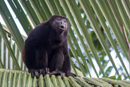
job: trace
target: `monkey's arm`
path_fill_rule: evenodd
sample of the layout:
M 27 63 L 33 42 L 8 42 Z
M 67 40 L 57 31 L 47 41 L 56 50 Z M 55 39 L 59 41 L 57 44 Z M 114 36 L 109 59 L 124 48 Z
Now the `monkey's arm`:
M 42 63 L 41 65 L 41 60 L 39 60 L 39 57 L 42 57 L 37 55 L 42 55 L 40 54 L 39 53 L 40 50 L 37 50 L 36 42 L 35 41 L 31 41 L 30 38 L 28 41 L 28 38 L 25 42 L 25 45 L 22 52 L 22 58 L 24 62 L 27 67 L 29 72 L 31 73 L 32 77 L 36 76 L 38 79 L 41 73 L 42 74 L 44 75 L 44 74 L 49 72 L 49 69 L 47 68 L 42 69 L 44 68 L 41 68 Z M 43 62 L 44 64 L 44 61 Z
M 27 68 L 31 69 L 32 67 L 32 69 L 36 68 L 35 61 L 35 55 L 36 51 L 35 48 L 27 43 L 26 45 L 25 43 L 25 45 L 22 52 L 22 58 L 24 62 L 27 67 Z
M 64 60 L 64 56 L 62 51 L 59 47 L 58 49 L 54 50 L 53 54 L 51 55 L 53 55 L 50 61 L 49 62 L 49 68 L 51 72 L 50 75 L 54 74 L 55 75 L 61 75 L 61 77 L 64 77 L 65 75 L 66 74 L 62 72 L 62 68 Z
M 79 76 L 73 73 L 71 73 L 71 64 L 69 54 L 68 46 L 67 41 L 64 43 L 64 47 L 62 48 L 64 48 L 63 53 L 64 51 L 64 61 L 63 65 L 62 70 L 65 74 L 67 76 L 72 76 L 73 77 L 78 76 L 79 78 Z

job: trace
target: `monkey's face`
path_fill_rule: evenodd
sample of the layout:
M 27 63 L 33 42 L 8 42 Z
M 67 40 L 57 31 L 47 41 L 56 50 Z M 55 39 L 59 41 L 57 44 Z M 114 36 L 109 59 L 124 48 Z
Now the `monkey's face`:
M 55 26 L 53 28 L 55 29 L 57 33 L 61 34 L 68 29 L 68 21 L 65 19 L 60 17 L 56 17 L 58 18 L 54 18 L 56 19 L 54 20 L 52 25 Z

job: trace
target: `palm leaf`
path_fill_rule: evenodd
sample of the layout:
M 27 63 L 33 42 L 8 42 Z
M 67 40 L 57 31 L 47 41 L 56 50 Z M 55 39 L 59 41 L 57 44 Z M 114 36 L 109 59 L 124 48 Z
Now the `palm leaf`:
M 52 15 L 57 14 L 67 17 L 70 23 L 70 28 L 68 38 L 71 60 L 72 67 L 74 72 L 78 74 L 80 72 L 83 76 L 87 78 L 86 76 L 93 77 L 93 73 L 98 77 L 108 77 L 108 72 L 110 73 L 113 68 L 116 71 L 115 74 L 120 80 L 122 75 L 125 79 L 130 78 L 129 71 L 129 66 L 125 64 L 124 59 L 130 64 L 129 48 L 129 44 L 130 24 L 129 26 L 130 18 L 130 14 L 129 16 L 130 11 L 129 0 L 72 0 L 10 0 L 8 1 L 0 0 L 0 13 L 6 25 L 7 26 L 1 25 L 0 26 L 0 68 L 11 69 L 27 70 L 21 59 L 21 51 L 24 44 L 25 36 L 21 35 L 20 31 L 21 27 L 17 24 L 9 8 L 11 8 L 19 21 L 23 29 L 27 35 L 34 27 L 40 23 L 49 19 Z M 26 79 L 26 82 L 22 82 L 24 85 L 31 86 L 31 84 L 36 85 L 43 86 L 47 85 L 50 86 L 54 85 L 55 86 L 59 85 L 64 86 L 79 86 L 81 85 L 86 86 L 88 85 L 85 81 L 88 79 L 72 78 L 73 77 L 63 78 L 62 82 L 59 77 L 52 76 L 50 79 L 48 75 L 44 77 L 40 76 L 39 85 L 36 78 L 32 79 L 31 75 L 19 73 L 15 73 L 12 75 L 16 76 L 12 79 L 11 74 L 13 74 L 10 71 L 9 77 L 14 82 L 9 84 L 15 85 L 15 78 L 21 79 L 22 78 Z M 117 57 L 121 64 L 120 66 L 123 72 L 121 74 L 117 66 L 118 62 L 114 61 L 113 56 L 110 49 L 114 50 L 117 56 Z M 102 83 L 102 85 L 104 81 L 109 82 L 108 79 L 103 81 L 98 79 L 97 84 Z M 6 71 L 2 74 L 2 78 L 5 80 L 7 72 Z M 112 64 L 112 68 L 107 68 L 108 63 Z M 104 60 L 106 55 L 109 59 L 109 61 Z M 17 85 L 19 86 L 21 83 L 19 79 Z M 41 81 L 46 78 L 45 82 Z M 117 84 L 116 82 L 114 83 L 110 82 L 112 84 Z M 94 78 L 92 81 L 96 82 Z M 102 56 L 104 57 L 100 57 L 100 53 Z M 67 82 L 69 78 L 69 83 Z M 2 83 L 3 87 L 5 85 Z M 92 73 L 90 72 L 95 71 Z M 78 81 L 79 83 L 75 82 Z M 118 83 L 121 85 L 123 84 Z
M 52 75 L 50 78 L 49 75 L 45 75 L 44 78 L 41 74 L 39 78 L 40 79 L 36 79 L 36 77 L 32 78 L 31 75 L 32 74 L 27 73 L 29 72 L 14 70 L 0 69 L 0 81 L 1 87 L 5 87 L 9 86 L 10 87 L 16 87 L 14 86 L 21 87 L 33 87 L 31 86 L 36 87 L 58 87 L 56 86 L 63 87 L 82 87 L 80 86 L 89 87 L 96 86 L 109 87 L 113 87 L 110 85 L 118 85 L 126 87 L 129 87 L 130 85 L 130 81 L 117 81 L 107 78 L 103 78 L 99 79 L 95 78 L 86 78 L 88 77 L 81 78 L 77 77 L 73 78 L 71 76 L 67 78 L 68 77 L 64 77 L 62 80 L 60 76 L 56 76 Z

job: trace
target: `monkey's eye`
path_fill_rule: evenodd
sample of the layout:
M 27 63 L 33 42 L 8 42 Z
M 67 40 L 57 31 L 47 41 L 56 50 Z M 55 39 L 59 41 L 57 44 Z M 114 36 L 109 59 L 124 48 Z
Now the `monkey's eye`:
M 58 21 L 59 21 L 62 19 L 60 18 L 55 19 Z
M 63 20 L 66 24 L 67 21 L 64 19 Z

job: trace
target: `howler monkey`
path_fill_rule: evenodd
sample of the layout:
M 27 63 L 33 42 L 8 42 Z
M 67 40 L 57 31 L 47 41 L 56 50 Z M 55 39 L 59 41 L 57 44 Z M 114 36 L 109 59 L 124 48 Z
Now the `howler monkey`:
M 69 23 L 67 19 L 67 18 L 64 17 L 59 15 L 53 15 L 49 20 L 42 23 L 37 26 L 29 33 L 28 37 L 25 41 L 25 43 L 24 47 L 22 51 L 22 57 L 24 62 L 27 67 L 29 72 L 31 73 L 32 77 L 34 77 L 34 75 L 38 78 L 40 74 L 46 75 L 45 74 L 47 73 L 51 75 L 53 74 L 57 75 L 61 75 L 63 77 L 64 75 L 69 76 L 79 76 L 71 72 L 71 66 L 70 59 L 68 51 L 68 47 L 67 38 L 69 27 Z

